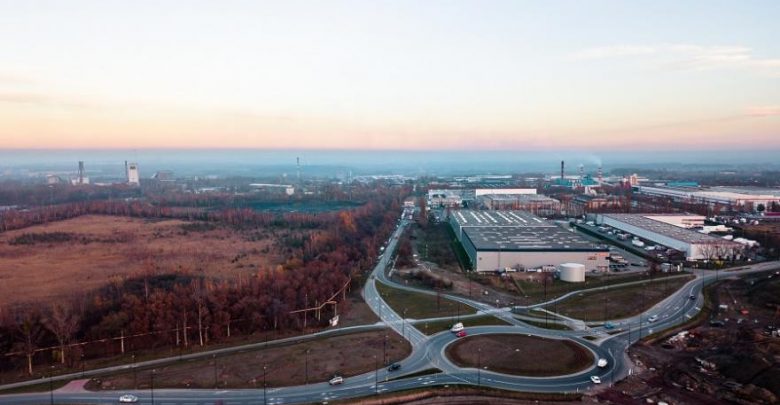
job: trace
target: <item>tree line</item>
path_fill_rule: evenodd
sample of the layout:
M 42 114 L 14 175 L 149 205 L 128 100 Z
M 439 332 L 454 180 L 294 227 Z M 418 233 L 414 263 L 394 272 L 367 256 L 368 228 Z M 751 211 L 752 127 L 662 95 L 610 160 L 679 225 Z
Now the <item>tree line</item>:
M 32 375 L 35 366 L 53 360 L 71 366 L 82 359 L 114 354 L 128 349 L 125 345 L 132 345 L 131 350 L 170 346 L 186 347 L 222 341 L 234 335 L 274 330 L 281 331 L 302 328 L 308 315 L 308 324 L 327 321 L 312 319 L 313 313 L 289 313 L 323 303 L 350 280 L 356 280 L 373 265 L 378 248 L 392 232 L 407 188 L 381 188 L 366 204 L 351 210 L 325 214 L 296 214 L 274 215 L 235 209 L 212 211 L 162 207 L 140 201 L 90 201 L 38 208 L 33 210 L 4 212 L 0 221 L 3 230 L 16 229 L 40 223 L 70 218 L 85 214 L 103 214 L 150 218 L 177 218 L 206 221 L 245 228 L 282 227 L 317 230 L 301 234 L 304 241 L 287 250 L 287 258 L 282 265 L 260 270 L 251 278 L 209 279 L 186 271 L 160 274 L 153 263 L 147 263 L 144 271 L 124 279 L 118 279 L 98 290 L 86 292 L 80 296 L 48 303 L 0 308 L 0 354 L 0 370 L 18 369 Z M 104 351 L 84 342 L 118 342 L 120 348 L 107 343 Z M 345 304 L 339 303 L 342 312 Z

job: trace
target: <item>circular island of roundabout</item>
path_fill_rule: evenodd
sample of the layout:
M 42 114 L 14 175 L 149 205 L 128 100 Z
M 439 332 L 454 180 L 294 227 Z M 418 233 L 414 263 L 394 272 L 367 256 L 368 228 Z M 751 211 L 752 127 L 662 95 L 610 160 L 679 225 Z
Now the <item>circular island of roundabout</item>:
M 573 341 L 561 339 L 554 339 L 522 334 L 504 333 L 502 334 L 487 334 L 465 337 L 454 342 L 446 348 L 446 356 L 455 364 L 460 367 L 480 368 L 484 370 L 505 374 L 529 377 L 543 377 L 562 376 L 581 372 L 594 365 L 595 359 L 592 352 L 585 347 Z

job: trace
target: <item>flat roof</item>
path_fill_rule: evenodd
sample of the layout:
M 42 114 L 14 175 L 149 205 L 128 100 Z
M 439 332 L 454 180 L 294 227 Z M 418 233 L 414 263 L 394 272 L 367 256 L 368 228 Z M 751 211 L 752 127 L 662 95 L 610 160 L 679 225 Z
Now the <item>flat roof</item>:
M 726 240 L 697 232 L 689 229 L 683 228 L 667 223 L 652 219 L 651 216 L 661 216 L 658 214 L 603 214 L 603 216 L 633 226 L 687 243 L 714 243 L 716 242 L 728 244 L 733 243 Z
M 489 199 L 495 201 L 510 201 L 533 202 L 558 202 L 558 200 L 544 195 L 534 194 L 484 194 L 479 197 Z
M 608 252 L 608 248 L 601 248 L 592 242 L 573 232 L 568 231 L 556 225 L 549 224 L 549 226 L 537 227 L 472 227 L 464 228 L 463 233 L 478 251 L 547 252 L 565 251 L 570 252 Z
M 558 227 L 526 211 L 512 210 L 484 211 L 466 210 L 451 211 L 451 216 L 461 228 L 472 227 Z

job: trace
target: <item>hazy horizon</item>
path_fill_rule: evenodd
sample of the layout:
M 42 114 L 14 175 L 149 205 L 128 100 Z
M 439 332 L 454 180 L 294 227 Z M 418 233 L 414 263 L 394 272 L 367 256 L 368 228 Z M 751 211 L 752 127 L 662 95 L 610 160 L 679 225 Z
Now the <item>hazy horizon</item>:
M 587 173 L 594 173 L 600 165 L 607 171 L 613 168 L 639 168 L 652 169 L 698 167 L 725 168 L 744 168 L 760 170 L 779 170 L 775 151 L 732 151 L 727 154 L 719 151 L 692 152 L 688 151 L 600 152 L 559 151 L 555 152 L 523 151 L 414 151 L 296 150 L 228 149 L 217 150 L 197 149 L 169 149 L 35 150 L 0 150 L 0 169 L 22 169 L 36 173 L 75 173 L 77 161 L 84 161 L 89 175 L 123 177 L 124 161 L 138 162 L 143 177 L 147 178 L 158 170 L 172 170 L 178 175 L 195 175 L 218 174 L 226 176 L 260 177 L 295 173 L 296 158 L 300 158 L 303 175 L 320 177 L 368 174 L 446 175 L 451 174 L 504 174 L 529 172 L 558 174 L 561 160 L 565 160 L 567 173 L 574 174 L 582 164 Z

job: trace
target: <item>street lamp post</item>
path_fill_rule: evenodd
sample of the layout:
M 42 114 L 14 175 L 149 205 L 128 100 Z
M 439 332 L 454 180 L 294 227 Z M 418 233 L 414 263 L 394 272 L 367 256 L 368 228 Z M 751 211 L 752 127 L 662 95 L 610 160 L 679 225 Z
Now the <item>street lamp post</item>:
M 305 383 L 308 384 L 308 354 L 309 356 L 310 349 L 306 349 L 305 354 Z
M 478 387 L 481 386 L 481 348 L 478 348 L 478 365 L 477 369 L 478 379 Z
M 386 334 L 384 335 L 383 348 L 383 364 L 386 365 L 387 365 L 388 361 L 387 356 L 387 343 L 388 335 Z
M 52 405 L 54 404 L 53 389 L 53 377 L 54 365 L 50 366 L 50 376 L 49 380 L 50 396 L 50 404 Z
M 216 354 L 212 355 L 214 367 L 214 388 L 216 389 L 218 385 L 218 376 L 217 367 Z
M 264 405 L 268 404 L 267 403 L 266 398 L 266 379 L 267 369 L 267 365 L 264 365 L 263 368 L 263 393 Z
M 402 326 L 402 334 L 405 338 L 405 324 L 406 314 L 408 309 L 406 308 L 405 307 L 403 311 Z
M 150 375 L 150 385 L 151 397 L 151 401 L 152 405 L 154 405 L 155 401 L 154 400 L 154 376 L 156 371 L 157 370 L 153 369 Z
M 134 381 L 134 389 L 137 388 L 137 371 L 135 363 L 135 354 L 132 354 L 131 356 L 132 360 L 132 364 Z
M 378 370 L 379 370 L 377 357 L 378 356 L 374 355 L 375 365 L 375 394 L 378 395 Z

